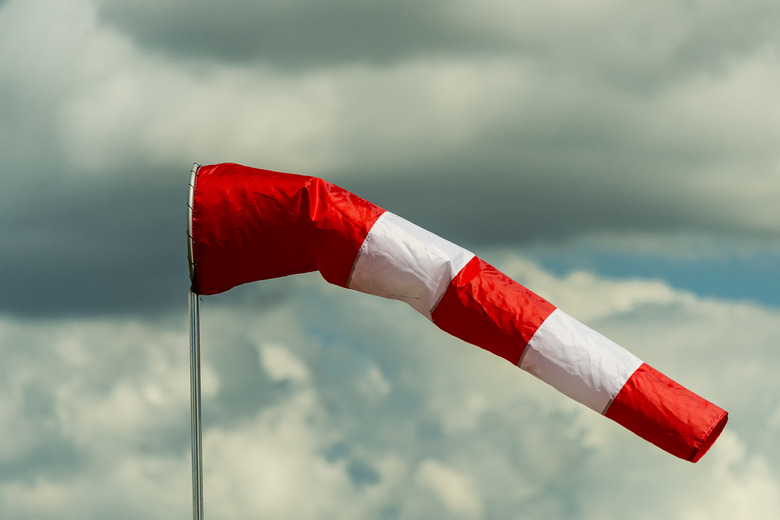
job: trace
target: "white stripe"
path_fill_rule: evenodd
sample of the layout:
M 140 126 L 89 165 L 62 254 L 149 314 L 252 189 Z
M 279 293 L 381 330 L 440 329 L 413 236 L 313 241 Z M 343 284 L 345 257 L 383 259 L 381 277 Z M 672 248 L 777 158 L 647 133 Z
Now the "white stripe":
M 527 346 L 520 361 L 519 366 L 575 400 L 600 413 L 604 413 L 611 402 L 633 373 L 642 364 L 641 360 L 620 346 L 576 320 L 557 308 L 543 323 L 536 332 Z
M 374 224 L 361 247 L 355 262 L 348 288 L 387 298 L 402 300 L 430 319 L 433 311 L 453 278 L 473 258 L 474 254 L 390 212 L 384 212 Z

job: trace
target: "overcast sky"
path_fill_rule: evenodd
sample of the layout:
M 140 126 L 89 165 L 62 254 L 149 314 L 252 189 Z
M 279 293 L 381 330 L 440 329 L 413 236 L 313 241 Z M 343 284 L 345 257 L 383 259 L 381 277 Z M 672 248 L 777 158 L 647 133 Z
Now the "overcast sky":
M 0 424 L 0 519 L 177 519 L 191 515 L 185 225 L 187 184 L 191 163 L 229 162 L 324 177 L 470 250 L 732 414 L 727 430 L 709 454 L 696 465 L 678 461 L 497 358 L 450 338 L 405 306 L 330 287 L 316 273 L 257 284 L 203 299 L 206 516 L 224 518 L 467 519 L 780 518 L 780 384 L 776 377 L 780 315 L 780 6 L 776 1 L 643 2 L 365 1 L 0 0 Z

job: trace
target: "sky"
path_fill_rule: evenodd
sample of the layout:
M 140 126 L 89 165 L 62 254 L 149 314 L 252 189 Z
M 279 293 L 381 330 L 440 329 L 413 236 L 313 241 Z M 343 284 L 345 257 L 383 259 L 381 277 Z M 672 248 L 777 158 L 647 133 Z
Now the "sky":
M 72 0 L 0 0 L 0 519 L 110 520 L 187 518 L 192 512 L 191 490 L 186 239 L 186 195 L 191 165 L 228 162 L 325 178 L 468 249 L 679 382 L 729 411 L 730 423 L 710 452 L 697 465 L 676 459 L 500 359 L 448 336 L 405 305 L 330 286 L 316 273 L 247 285 L 201 300 L 205 517 L 303 519 L 719 519 L 780 517 L 780 380 L 775 376 L 780 360 L 780 148 L 780 5 L 773 1 L 593 2 L 426 1 Z

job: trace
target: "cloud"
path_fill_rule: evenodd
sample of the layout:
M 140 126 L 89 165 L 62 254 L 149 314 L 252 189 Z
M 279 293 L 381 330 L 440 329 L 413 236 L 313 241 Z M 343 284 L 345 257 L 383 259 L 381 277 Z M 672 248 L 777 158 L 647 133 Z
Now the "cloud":
M 776 364 L 777 308 L 706 297 L 708 284 L 759 284 L 771 292 L 772 276 L 738 277 L 734 270 L 773 274 L 778 235 L 777 18 L 776 2 L 625 5 L 610 0 L 581 3 L 452 2 L 445 8 L 420 2 L 226 2 L 0 1 L 0 272 L 4 273 L 0 302 L 0 518 L 80 519 L 174 518 L 189 514 L 190 500 L 184 200 L 190 164 L 228 161 L 325 177 L 473 251 L 668 374 L 732 412 L 730 424 L 711 452 L 696 466 L 676 460 L 499 359 L 448 337 L 405 306 L 328 286 L 315 274 L 256 284 L 202 300 L 207 510 L 226 519 L 253 516 L 404 519 L 425 518 L 600 518 L 777 518 L 780 514 Z M 698 269 L 699 284 L 672 286 L 673 274 L 638 268 L 641 261 L 677 265 L 682 257 L 690 268 L 720 261 L 715 270 Z M 725 295 L 751 298 L 757 288 Z
M 755 2 L 747 6 L 734 6 L 726 3 L 686 5 L 664 4 L 641 8 L 612 1 L 593 2 L 585 8 L 575 2 L 553 7 L 537 4 L 517 4 L 497 0 L 476 6 L 468 2 L 449 2 L 445 10 L 436 4 L 413 2 L 383 2 L 369 6 L 357 1 L 342 0 L 325 4 L 299 1 L 257 3 L 234 0 L 216 6 L 207 2 L 126 3 L 107 0 L 99 2 L 99 18 L 131 37 L 138 45 L 180 58 L 194 58 L 243 63 L 266 62 L 283 69 L 329 67 L 351 63 L 385 65 L 432 56 L 515 54 L 530 56 L 554 69 L 576 69 L 579 74 L 601 74 L 632 88 L 644 89 L 662 86 L 669 78 L 719 70 L 727 63 L 778 41 L 771 21 L 778 9 L 772 2 Z
M 4 469 L 0 482 L 2 516 L 9 518 L 100 518 L 112 511 L 115 518 L 135 518 L 142 502 L 164 516 L 187 505 L 188 465 L 185 453 L 187 411 L 181 408 L 188 398 L 187 386 L 177 383 L 187 379 L 186 352 L 178 347 L 185 339 L 177 319 L 174 327 L 158 322 L 156 327 L 130 321 L 52 322 L 26 322 L 4 318 L 0 322 L 2 353 L 6 360 L 2 367 L 2 391 L 5 396 L 3 416 L 15 427 L 4 429 L 0 436 L 5 449 L 0 456 Z M 204 391 L 208 396 L 212 387 L 205 385 Z
M 17 201 L 3 210 L 7 230 L 0 259 L 0 269 L 13 275 L 4 279 L 5 289 L 0 297 L 0 307 L 7 312 L 35 315 L 51 314 L 72 315 L 93 311 L 110 313 L 122 309 L 145 313 L 167 306 L 180 299 L 187 289 L 185 232 L 186 228 L 186 170 L 181 170 L 179 181 L 170 177 L 140 179 L 128 168 L 129 175 L 122 179 L 71 180 L 64 182 L 56 179 L 34 196 L 34 205 Z
M 421 463 L 416 475 L 416 480 L 421 486 L 430 488 L 433 493 L 444 505 L 450 514 L 456 517 L 463 517 L 474 518 L 479 517 L 482 509 L 481 502 L 477 496 L 472 482 L 468 477 L 434 460 L 426 460 Z
M 307 367 L 283 346 L 272 344 L 266 344 L 261 346 L 260 351 L 261 362 L 264 368 L 269 375 L 272 381 L 286 381 L 302 383 L 308 380 L 310 376 Z
M 100 3 L 100 18 L 127 33 L 140 45 L 186 58 L 192 57 L 231 62 L 266 62 L 285 69 L 297 69 L 337 65 L 352 62 L 382 64 L 395 63 L 422 53 L 452 53 L 484 45 L 486 36 L 470 29 L 451 7 L 442 9 L 430 4 L 406 1 L 386 2 L 370 5 L 358 1 L 344 0 L 323 4 L 299 1 L 256 3 L 236 0 L 217 5 L 206 2 L 126 3 L 106 1 Z
M 724 447 L 713 468 L 713 474 L 710 479 L 711 484 L 724 491 L 713 496 L 705 492 L 699 498 L 702 503 L 709 502 L 708 506 L 689 504 L 680 511 L 680 518 L 687 520 L 710 518 L 724 519 L 742 517 L 765 516 L 770 511 L 780 511 L 780 500 L 778 500 L 777 491 L 780 487 L 780 481 L 777 474 L 759 457 L 746 455 L 746 446 L 734 435 L 726 435 L 723 440 Z
M 84 2 L 47 4 L 53 16 L 41 18 L 33 4 L 7 2 L 0 22 L 3 126 L 0 147 L 6 189 L 0 190 L 0 217 L 6 231 L 1 270 L 12 273 L 0 309 L 27 315 L 152 311 L 172 306 L 185 286 L 182 249 L 184 180 L 192 163 L 235 162 L 327 178 L 451 240 L 469 247 L 557 243 L 607 234 L 673 236 L 683 233 L 776 241 L 778 210 L 772 195 L 778 181 L 777 130 L 770 107 L 777 106 L 776 35 L 766 30 L 776 8 L 760 4 L 736 10 L 726 4 L 629 9 L 610 1 L 554 13 L 548 6 L 497 3 L 490 9 L 457 2 L 445 11 L 415 2 L 371 7 L 344 1 L 331 6 L 331 22 L 318 4 L 300 2 L 211 4 Z M 231 38 L 203 39 L 214 47 L 201 47 L 192 40 L 205 25 Z M 323 32 L 296 30 L 315 19 Z M 336 14 L 350 11 L 361 23 Z M 377 36 L 363 46 L 365 33 Z
M 777 311 L 744 304 L 701 299 L 652 281 L 614 281 L 584 272 L 559 278 L 507 250 L 498 266 L 671 376 L 732 412 L 725 434 L 696 466 L 673 458 L 496 357 L 447 336 L 403 304 L 329 286 L 313 274 L 234 289 L 230 294 L 204 298 L 201 304 L 206 508 L 226 519 L 256 515 L 361 518 L 512 518 L 521 510 L 538 517 L 617 518 L 777 516 L 777 404 L 755 396 L 776 394 L 774 337 L 779 333 Z M 74 518 L 162 518 L 186 514 L 190 505 L 187 341 L 183 311 L 145 321 L 116 317 L 80 321 L 4 318 L 0 321 L 2 418 L 0 461 L 0 513 L 3 517 Z M 280 289 L 288 298 L 274 301 Z

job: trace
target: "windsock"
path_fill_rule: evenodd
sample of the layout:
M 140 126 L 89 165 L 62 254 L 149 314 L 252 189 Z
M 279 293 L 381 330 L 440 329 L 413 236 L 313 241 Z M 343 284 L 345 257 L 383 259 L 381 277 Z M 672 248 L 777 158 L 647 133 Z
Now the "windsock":
M 219 164 L 194 168 L 190 185 L 189 248 L 191 291 L 203 295 L 221 293 L 241 284 L 317 270 L 331 284 L 379 296 L 404 301 L 447 333 L 496 354 L 673 455 L 692 462 L 698 461 L 716 440 L 727 422 L 727 412 L 665 376 L 620 346 L 580 322 L 466 250 L 321 178 L 258 169 L 234 164 Z

